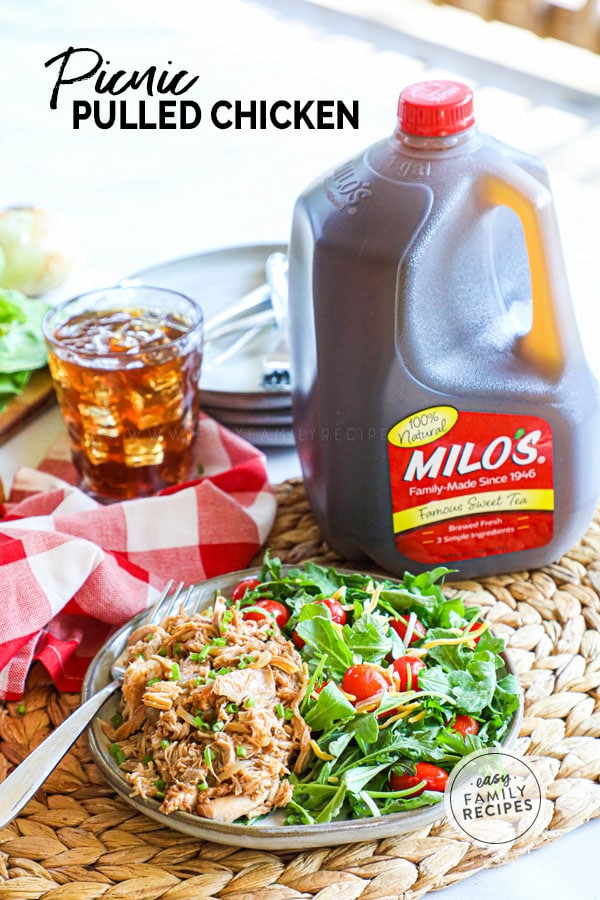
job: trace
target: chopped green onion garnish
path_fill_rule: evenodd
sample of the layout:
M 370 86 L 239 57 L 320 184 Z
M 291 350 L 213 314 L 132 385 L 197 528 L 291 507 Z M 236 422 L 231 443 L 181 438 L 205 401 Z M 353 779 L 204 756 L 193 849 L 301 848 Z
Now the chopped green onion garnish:
M 288 708 L 285 711 L 285 718 L 286 720 L 290 720 L 292 719 L 294 715 L 294 711 L 292 709 Z
M 211 644 L 214 646 L 225 646 L 226 644 L 226 639 L 223 637 L 217 637 L 213 639 L 212 638 Z
M 166 649 L 163 645 L 158 651 L 158 655 L 165 657 L 167 653 Z
M 225 723 L 219 720 L 217 720 L 212 726 L 213 733 L 214 732 L 219 732 L 223 731 L 225 727 Z
M 253 707 L 257 701 L 253 698 L 247 698 L 244 703 L 244 708 L 248 709 Z
M 160 746 L 162 749 L 166 749 L 170 744 L 170 741 L 164 739 L 160 741 Z
M 204 782 L 200 782 L 202 783 L 198 783 L 198 790 L 201 791 L 205 791 L 209 789 L 207 784 Z
M 210 747 L 206 747 L 204 751 L 204 757 L 205 763 L 207 767 L 211 768 L 214 757 L 214 753 Z
M 281 703 L 277 703 L 275 707 L 275 712 L 278 717 L 283 718 L 285 713 L 283 705 Z
M 236 755 L 241 758 L 246 758 L 247 754 L 247 752 L 244 746 L 240 745 L 239 744 L 236 748 Z
M 114 758 L 118 765 L 122 765 L 126 761 L 126 757 L 123 751 L 118 743 L 114 743 L 110 745 L 109 751 L 110 755 Z
M 159 778 L 155 782 L 155 786 L 158 791 L 164 791 L 166 784 L 164 780 Z
M 181 652 L 181 643 L 177 642 L 174 646 L 174 651 L 177 655 L 178 654 Z
M 24 715 L 26 712 L 26 705 L 24 704 L 20 704 L 17 708 L 17 713 L 20 715 Z
M 157 677 L 154 677 L 147 682 L 147 687 L 150 687 L 161 680 Z
M 226 708 L 226 712 L 230 714 L 234 714 L 238 712 L 238 705 L 232 702 L 227 704 Z
M 171 680 L 178 680 L 180 677 L 180 668 L 178 664 L 179 663 L 173 663 L 171 667 Z
M 146 765 L 151 762 L 153 758 L 151 754 L 146 754 L 143 758 L 143 764 Z
M 123 719 L 122 717 L 118 712 L 111 717 L 111 722 L 114 728 L 118 728 L 119 726 L 123 724 Z

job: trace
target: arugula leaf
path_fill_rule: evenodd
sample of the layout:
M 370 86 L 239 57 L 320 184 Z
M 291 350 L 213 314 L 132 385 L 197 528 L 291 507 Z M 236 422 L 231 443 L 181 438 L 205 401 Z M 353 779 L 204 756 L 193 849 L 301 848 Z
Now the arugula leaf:
M 446 672 L 450 672 L 456 670 L 463 670 L 473 655 L 473 651 L 468 647 L 466 643 L 460 644 L 440 644 L 430 648 L 427 654 L 427 660 L 434 660 Z M 427 640 L 444 639 L 448 638 L 452 639 L 457 636 L 449 629 L 433 628 L 427 632 Z
M 306 604 L 302 608 L 298 622 L 295 629 L 298 634 L 312 649 L 318 653 L 327 655 L 327 668 L 333 674 L 342 677 L 345 672 L 354 662 L 353 654 L 344 642 L 340 628 L 339 632 L 332 621 L 327 608 L 319 604 Z
M 343 583 L 335 569 L 331 568 L 327 570 L 323 567 L 313 562 L 308 561 L 304 564 L 302 569 L 292 569 L 288 574 L 288 578 L 297 579 L 299 583 L 305 586 L 309 585 L 318 588 L 318 593 L 324 596 L 329 596 L 334 593 Z
M 465 607 L 462 598 L 458 597 L 450 600 L 445 600 L 434 609 L 434 615 L 432 624 L 437 625 L 443 628 L 450 628 L 455 627 L 464 620 Z
M 496 689 L 496 667 L 493 655 L 486 652 L 475 654 L 474 658 L 469 662 L 464 670 L 456 670 L 449 673 L 450 693 L 456 700 L 458 707 L 468 714 L 477 715 L 481 713 L 485 707 L 490 705 Z
M 492 705 L 493 709 L 501 714 L 507 721 L 519 707 L 520 687 L 518 679 L 514 674 L 508 674 L 498 681 L 494 695 Z
M 495 654 L 499 654 L 505 650 L 505 640 L 501 638 L 493 636 L 487 629 L 481 636 L 476 648 L 477 652 L 484 651 L 489 651 Z M 504 663 L 501 659 L 500 663 L 503 667 Z
M 328 743 L 327 748 L 327 752 L 331 754 L 337 758 L 341 756 L 354 736 L 353 732 L 348 729 L 346 729 Z
M 339 689 L 335 683 L 329 681 L 320 693 L 317 701 L 310 711 L 305 715 L 305 721 L 313 731 L 329 731 L 338 722 L 348 720 L 356 715 L 355 708 Z
M 305 824 L 313 825 L 315 821 L 312 815 L 300 804 L 293 799 L 288 801 L 285 809 L 288 814 L 284 821 L 284 825 Z
M 421 670 L 418 677 L 419 686 L 422 690 L 440 692 L 447 695 L 451 693 L 451 686 L 449 676 L 440 665 L 427 667 Z
M 377 765 L 363 766 L 357 766 L 345 773 L 342 782 L 350 792 L 357 793 L 361 791 L 378 773 L 389 769 L 389 762 Z
M 315 818 L 315 822 L 320 823 L 332 821 L 333 818 L 338 815 L 344 803 L 346 792 L 346 787 L 343 781 L 342 781 L 331 798 L 321 811 Z
M 443 567 L 438 567 L 430 571 L 415 576 L 409 573 L 405 574 L 401 585 L 387 587 L 380 593 L 380 604 L 382 608 L 401 613 L 414 611 L 427 627 L 437 623 L 436 610 L 448 602 L 444 596 L 438 583 L 454 571 Z
M 385 632 L 390 630 L 380 614 L 364 613 L 350 626 L 344 624 L 342 633 L 346 646 L 364 662 L 380 663 L 392 648 L 392 638 Z
M 386 815 L 438 804 L 442 801 L 444 795 L 438 792 L 425 791 L 417 797 L 405 798 L 391 799 L 384 803 L 380 810 L 382 815 Z
M 463 736 L 449 730 L 443 730 L 438 735 L 437 740 L 440 745 L 452 751 L 458 757 L 466 756 L 474 752 L 485 748 L 486 745 L 479 735 L 467 734 Z

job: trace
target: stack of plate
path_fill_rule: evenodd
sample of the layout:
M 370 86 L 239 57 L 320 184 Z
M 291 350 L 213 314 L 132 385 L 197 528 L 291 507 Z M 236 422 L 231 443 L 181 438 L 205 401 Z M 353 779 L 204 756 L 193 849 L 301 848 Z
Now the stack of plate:
M 289 387 L 266 387 L 263 383 L 263 359 L 278 344 L 275 325 L 257 331 L 246 343 L 239 340 L 240 334 L 232 334 L 206 344 L 201 377 L 202 405 L 204 411 L 253 444 L 266 447 L 293 447 L 291 400 Z M 143 270 L 131 277 L 147 284 L 178 291 L 193 298 L 202 306 L 205 322 L 265 282 L 265 262 L 270 253 L 287 251 L 284 245 L 261 244 L 227 248 L 184 258 Z

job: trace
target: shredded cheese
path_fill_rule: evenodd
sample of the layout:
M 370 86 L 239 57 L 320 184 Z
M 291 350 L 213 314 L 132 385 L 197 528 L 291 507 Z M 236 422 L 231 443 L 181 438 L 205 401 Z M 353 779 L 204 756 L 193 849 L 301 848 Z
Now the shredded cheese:
M 466 633 L 462 633 L 461 637 L 453 638 L 441 638 L 430 641 L 423 645 L 422 650 L 427 651 L 435 646 L 448 645 L 456 645 L 472 641 L 476 638 L 481 636 L 488 628 L 487 623 L 482 623 L 480 630 L 473 630 Z
M 410 715 L 416 709 L 420 706 L 420 703 L 415 703 L 405 706 L 407 707 L 397 707 L 397 709 L 402 709 L 403 711 L 395 714 L 386 719 L 384 723 L 379 725 L 380 730 L 388 727 L 392 724 Z
M 315 740 L 311 738 L 310 745 L 315 755 L 320 759 L 324 761 L 330 761 L 335 759 L 335 757 L 323 751 Z
M 373 592 L 371 599 L 365 604 L 364 611 L 367 615 L 368 614 L 372 613 L 375 609 L 377 607 L 380 595 L 383 589 L 383 584 L 379 584 Z

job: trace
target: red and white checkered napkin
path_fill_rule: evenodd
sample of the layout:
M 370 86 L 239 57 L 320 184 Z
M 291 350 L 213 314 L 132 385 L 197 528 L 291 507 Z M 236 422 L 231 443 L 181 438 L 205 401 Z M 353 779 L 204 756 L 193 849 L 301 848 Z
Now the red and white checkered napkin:
M 274 520 L 276 501 L 268 483 L 264 454 L 204 415 L 200 424 L 198 455 L 203 467 L 202 478 L 152 497 L 102 506 L 74 486 L 75 475 L 63 439 L 53 448 L 38 470 L 20 468 L 0 522 L 0 698 L 12 700 L 21 698 L 28 669 L 35 658 L 42 661 L 60 690 L 77 691 L 91 659 L 113 629 L 150 604 L 170 577 L 188 584 L 245 567 L 264 543 Z

